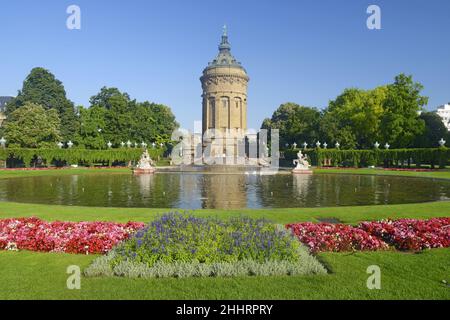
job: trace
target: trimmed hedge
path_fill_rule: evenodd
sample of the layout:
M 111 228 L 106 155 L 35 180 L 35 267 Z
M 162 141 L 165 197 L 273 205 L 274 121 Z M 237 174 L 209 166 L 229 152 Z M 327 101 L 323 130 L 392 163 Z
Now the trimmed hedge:
M 409 167 L 413 164 L 419 167 L 423 164 L 430 165 L 433 169 L 436 165 L 443 169 L 450 159 L 450 148 L 440 147 L 442 148 L 392 149 L 354 150 L 324 149 L 312 149 L 302 150 L 309 158 L 313 166 L 324 166 L 328 160 L 327 164 L 333 166 L 356 167 L 376 166 L 391 167 Z M 290 149 L 284 151 L 285 159 L 291 161 L 297 157 L 296 155 L 299 149 Z
M 4 161 L 17 162 L 22 161 L 26 167 L 30 167 L 33 160 L 39 157 L 48 167 L 52 162 L 56 162 L 70 164 L 85 164 L 91 166 L 95 163 L 107 163 L 111 166 L 115 162 L 126 162 L 139 160 L 144 150 L 140 148 L 126 148 L 103 150 L 94 150 L 71 148 L 73 149 L 37 149 L 15 148 L 5 148 L 0 150 L 0 160 Z M 150 156 L 154 159 L 159 158 L 163 153 L 163 149 L 148 149 Z

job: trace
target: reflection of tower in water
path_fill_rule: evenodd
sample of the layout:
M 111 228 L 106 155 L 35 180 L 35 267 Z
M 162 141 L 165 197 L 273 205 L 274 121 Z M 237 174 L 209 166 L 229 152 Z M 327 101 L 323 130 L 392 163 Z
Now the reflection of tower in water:
M 245 208 L 247 204 L 246 179 L 245 175 L 239 174 L 216 174 L 212 175 L 205 175 L 202 184 L 202 208 L 211 208 L 232 209 Z
M 145 198 L 149 197 L 152 189 L 153 188 L 154 176 L 153 174 L 140 174 L 135 176 L 137 180 L 139 185 L 139 189 L 141 196 Z
M 306 199 L 310 187 L 312 175 L 308 174 L 293 174 L 293 188 L 297 198 L 301 198 Z

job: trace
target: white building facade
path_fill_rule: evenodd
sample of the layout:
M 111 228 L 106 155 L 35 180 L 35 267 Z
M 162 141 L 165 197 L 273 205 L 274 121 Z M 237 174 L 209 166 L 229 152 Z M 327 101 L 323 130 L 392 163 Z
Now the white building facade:
M 436 112 L 442 119 L 443 122 L 447 129 L 450 131 L 450 103 L 448 103 L 438 108 Z

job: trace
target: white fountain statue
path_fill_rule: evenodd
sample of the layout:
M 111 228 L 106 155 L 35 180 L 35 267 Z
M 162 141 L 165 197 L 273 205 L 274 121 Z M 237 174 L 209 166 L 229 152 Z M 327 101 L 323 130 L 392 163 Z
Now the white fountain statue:
M 155 172 L 154 163 L 149 154 L 147 149 L 145 149 L 138 163 L 134 169 L 133 170 L 134 173 L 139 174 L 150 174 Z
M 306 174 L 311 174 L 312 172 L 311 168 L 310 170 L 310 165 L 308 161 L 307 160 L 307 156 L 302 154 L 301 150 L 299 150 L 299 152 L 297 154 L 297 159 L 295 159 L 293 160 L 293 164 L 297 166 L 292 170 L 293 173 Z

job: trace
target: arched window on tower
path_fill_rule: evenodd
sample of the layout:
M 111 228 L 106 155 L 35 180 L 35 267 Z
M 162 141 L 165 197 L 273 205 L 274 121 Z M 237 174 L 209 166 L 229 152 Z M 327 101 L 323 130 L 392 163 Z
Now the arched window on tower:
M 210 98 L 209 101 L 209 126 L 208 126 L 210 129 L 215 128 L 215 98 Z
M 238 116 L 238 119 L 233 123 L 233 127 L 238 128 L 242 128 L 242 99 L 239 97 L 235 97 L 235 114 L 239 115 Z M 235 117 L 234 119 L 236 119 Z
M 230 128 L 230 101 L 229 97 L 221 97 L 221 108 L 222 106 L 221 115 L 221 128 L 226 129 L 226 128 Z

